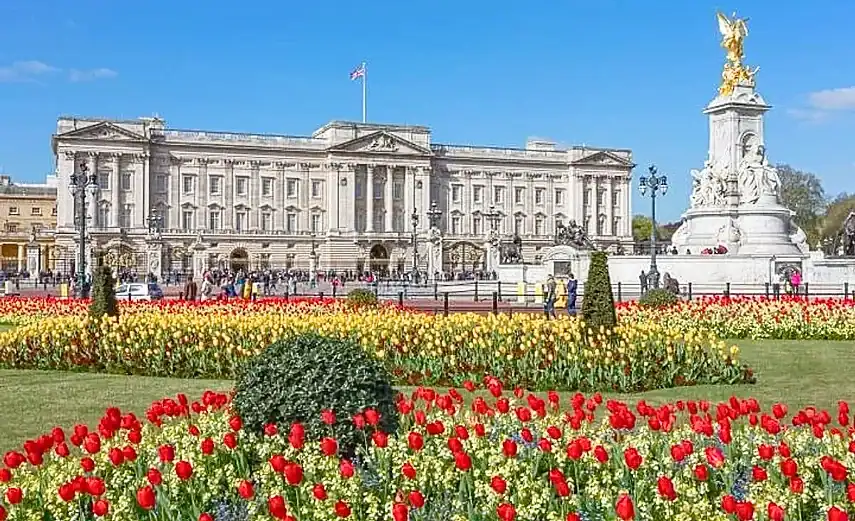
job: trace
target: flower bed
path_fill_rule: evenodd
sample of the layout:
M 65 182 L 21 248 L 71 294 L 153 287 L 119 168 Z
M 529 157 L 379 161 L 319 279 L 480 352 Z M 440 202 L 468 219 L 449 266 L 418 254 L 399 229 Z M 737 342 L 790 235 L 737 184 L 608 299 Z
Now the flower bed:
M 634 302 L 618 304 L 618 313 L 621 321 L 629 323 L 661 321 L 681 330 L 704 329 L 712 331 L 721 338 L 825 340 L 855 340 L 855 301 L 839 299 L 806 299 L 802 297 L 784 297 L 780 300 L 745 297 L 726 298 L 722 297 L 713 297 L 681 302 L 671 307 L 654 309 L 640 307 Z
M 614 336 L 586 331 L 582 322 L 572 319 L 549 321 L 533 314 L 499 315 L 455 314 L 445 317 L 390 308 L 362 308 L 355 310 L 339 304 L 306 303 L 292 305 L 264 304 L 243 307 L 227 305 L 159 308 L 131 307 L 117 319 L 94 321 L 86 316 L 44 317 L 0 334 L 0 366 L 10 368 L 89 370 L 156 376 L 234 378 L 244 360 L 278 340 L 312 332 L 332 337 L 357 339 L 368 352 L 380 359 L 399 384 L 459 385 L 465 380 L 492 374 L 516 385 L 532 389 L 570 389 L 630 392 L 683 385 L 751 382 L 751 372 L 737 361 L 738 350 L 705 333 L 686 333 L 652 322 L 618 326 Z
M 491 394 L 479 394 L 466 409 L 463 395 L 453 389 L 444 395 L 424 388 L 398 402 L 401 430 L 391 435 L 373 430 L 378 418 L 370 409 L 351 419 L 324 414 L 331 434 L 319 441 L 306 439 L 299 425 L 267 425 L 262 436 L 247 432 L 229 407 L 228 395 L 209 393 L 191 404 L 183 396 L 154 403 L 143 420 L 110 408 L 95 429 L 79 425 L 66 432 L 59 428 L 5 455 L 0 472 L 0 519 L 80 519 L 89 515 L 119 520 L 196 520 L 245 519 L 318 520 L 351 519 L 437 520 L 496 519 L 501 521 L 640 520 L 824 519 L 842 521 L 855 511 L 855 446 L 850 410 L 842 401 L 835 416 L 809 408 L 790 415 L 780 403 L 763 412 L 756 401 L 734 399 L 717 405 L 688 401 L 653 407 L 642 401 L 632 405 L 577 394 L 563 403 L 558 394 L 530 395 L 504 393 L 497 379 L 486 380 Z M 337 425 L 351 422 L 365 430 L 364 444 L 350 460 L 339 454 L 334 434 Z

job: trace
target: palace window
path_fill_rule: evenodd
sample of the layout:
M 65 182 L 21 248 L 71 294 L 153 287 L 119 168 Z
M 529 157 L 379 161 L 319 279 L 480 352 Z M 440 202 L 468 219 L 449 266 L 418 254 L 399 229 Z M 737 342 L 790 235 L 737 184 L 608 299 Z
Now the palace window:
M 591 194 L 591 189 L 588 189 L 584 191 L 583 196 L 583 203 L 586 207 L 590 204 Z
M 452 235 L 456 235 L 460 234 L 460 228 L 461 220 L 460 216 L 452 216 L 451 223 L 451 233 Z
M 601 188 L 598 191 L 598 205 L 602 207 L 603 206 L 605 206 L 605 190 Z
M 212 195 L 220 195 L 222 192 L 222 178 L 219 176 L 211 176 L 210 179 L 209 193 Z
M 214 230 L 219 230 L 221 225 L 221 212 L 218 210 L 209 210 L 209 229 Z
M 494 204 L 503 204 L 504 200 L 504 187 L 496 186 L 498 187 L 494 187 Z
M 477 186 L 473 186 L 473 203 L 478 204 L 482 203 L 483 199 L 483 186 L 475 185 Z
M 98 185 L 101 190 L 110 190 L 110 177 L 109 173 L 99 173 L 98 180 Z
M 535 191 L 535 203 L 536 205 L 540 205 L 544 204 L 544 193 L 546 191 L 542 188 L 536 188 Z
M 19 215 L 19 208 L 16 206 L 10 206 L 9 209 L 9 215 Z
M 127 171 L 122 173 L 121 180 L 121 190 L 125 191 L 129 191 L 132 189 L 132 185 L 133 171 Z
M 524 229 L 524 217 L 519 215 L 514 217 L 514 235 L 523 235 L 525 230 Z
M 620 228 L 620 217 L 615 217 L 613 218 L 613 222 L 612 235 L 618 235 L 621 233 Z
M 247 177 L 237 177 L 236 180 L 236 187 L 235 191 L 237 196 L 246 196 L 248 192 L 248 188 L 249 180 Z
M 472 233 L 477 236 L 477 235 L 481 235 L 482 231 L 481 222 L 482 224 L 481 218 L 478 216 L 473 216 L 472 223 Z
M 269 197 L 273 195 L 273 186 L 274 180 L 271 178 L 262 178 L 261 189 L 263 197 Z
M 263 212 L 261 215 L 261 229 L 264 231 L 270 231 L 273 229 L 272 222 L 272 214 L 269 212 Z
M 110 207 L 106 205 L 101 205 L 98 210 L 98 224 L 102 227 L 110 227 Z
M 535 226 L 534 233 L 536 236 L 540 236 L 544 234 L 544 219 L 541 217 L 537 217 L 535 220 Z
M 355 195 L 355 198 L 361 198 L 362 196 L 362 183 L 360 180 L 356 180 L 355 183 L 354 191 Z
M 40 216 L 42 215 L 42 211 L 41 207 L 32 207 L 31 210 L 31 215 L 34 216 Z
M 514 190 L 514 203 L 518 205 L 520 205 L 524 204 L 524 188 L 522 187 L 515 187 Z
M 291 233 L 297 233 L 297 217 L 296 213 L 291 212 L 286 215 L 286 232 Z
M 296 198 L 298 194 L 298 179 L 287 179 L 286 186 L 286 197 L 291 198 Z
M 186 175 L 182 177 L 182 185 L 183 193 L 186 195 L 192 194 L 194 190 L 194 180 L 193 176 Z
M 395 182 L 393 185 L 393 199 L 395 200 L 399 200 L 403 199 L 403 184 L 399 182 Z
M 235 230 L 239 232 L 247 230 L 248 220 L 248 212 L 243 210 L 236 212 L 235 217 Z
M 321 188 L 321 181 L 319 180 L 312 180 L 311 185 L 311 197 L 314 198 L 320 198 L 322 189 Z
M 373 186 L 373 196 L 375 200 L 378 199 L 382 199 L 382 196 L 383 186 L 375 182 Z
M 402 210 L 399 209 L 394 212 L 393 219 L 393 230 L 397 232 L 405 232 L 405 225 L 404 214 Z
M 555 192 L 555 206 L 559 206 L 564 204 L 564 190 L 562 189 L 556 189 Z
M 126 229 L 131 227 L 132 217 L 132 205 L 124 205 L 121 210 L 120 215 L 119 224 L 120 228 Z
M 182 229 L 186 231 L 193 229 L 194 213 L 192 210 L 182 210 Z
M 316 233 L 320 231 L 321 227 L 321 214 L 312 214 L 310 223 L 311 227 L 311 232 Z
M 164 175 L 157 175 L 155 178 L 155 188 L 157 193 L 167 193 L 167 177 Z
M 451 186 L 451 199 L 453 203 L 459 203 L 461 199 L 462 185 L 456 184 Z
M 620 190 L 614 190 L 612 193 L 612 203 L 613 207 L 617 207 L 621 204 L 619 203 L 621 194 Z
M 606 217 L 602 215 L 598 218 L 597 223 L 597 229 L 596 233 L 598 236 L 602 236 L 606 234 Z

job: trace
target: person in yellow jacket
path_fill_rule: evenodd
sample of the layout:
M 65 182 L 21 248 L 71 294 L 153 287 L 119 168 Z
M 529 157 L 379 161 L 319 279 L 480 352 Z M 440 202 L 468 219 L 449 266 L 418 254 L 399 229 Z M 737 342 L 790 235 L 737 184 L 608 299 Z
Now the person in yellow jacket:
M 566 285 L 563 280 L 559 278 L 556 282 L 556 301 L 555 305 L 556 309 L 563 309 L 566 307 L 567 303 Z

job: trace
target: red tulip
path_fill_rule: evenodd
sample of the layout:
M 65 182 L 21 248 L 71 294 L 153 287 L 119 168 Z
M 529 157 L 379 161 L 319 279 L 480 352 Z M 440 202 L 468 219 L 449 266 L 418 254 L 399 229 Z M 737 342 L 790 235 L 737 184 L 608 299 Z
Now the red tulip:
M 410 492 L 408 497 L 410 505 L 414 508 L 421 508 L 424 504 L 425 500 L 423 495 L 419 490 L 415 490 Z
M 290 485 L 295 486 L 301 483 L 303 479 L 304 472 L 300 464 L 294 463 L 289 463 L 284 466 L 283 471 L 286 480 Z
M 672 480 L 666 476 L 661 476 L 658 478 L 657 487 L 658 491 L 661 496 L 669 501 L 674 501 L 677 497 Z
M 154 508 L 156 501 L 156 495 L 154 489 L 148 485 L 141 488 L 137 491 L 136 497 L 138 505 L 142 508 L 146 510 L 150 510 Z
M 615 508 L 618 518 L 624 521 L 628 521 L 634 519 L 635 515 L 633 501 L 627 494 L 622 494 L 617 501 Z
M 471 468 L 472 464 L 471 458 L 464 452 L 454 453 L 455 467 L 459 470 L 463 471 L 467 471 Z
M 499 476 L 493 476 L 491 480 L 491 487 L 498 495 L 504 494 L 507 488 L 507 484 L 505 480 Z
M 414 432 L 410 432 L 408 435 L 408 446 L 411 450 L 418 451 L 422 449 L 424 445 L 424 440 L 421 434 Z
M 334 510 L 338 517 L 345 518 L 351 514 L 351 510 L 349 506 L 346 502 L 340 500 L 335 503 Z
M 147 479 L 151 485 L 156 486 L 160 485 L 162 482 L 162 476 L 158 469 L 150 468 L 147 473 Z
M 785 517 L 785 513 L 784 509 L 773 502 L 770 502 L 767 507 L 767 515 L 770 521 L 783 521 Z
M 320 483 L 314 485 L 312 492 L 314 497 L 319 500 L 323 501 L 323 500 L 327 499 L 327 494 L 324 485 Z
M 827 513 L 827 517 L 828 521 L 849 521 L 850 518 L 846 512 L 835 506 L 834 506 L 829 509 Z
M 189 462 L 185 461 L 180 461 L 175 464 L 175 472 L 179 479 L 184 480 L 189 479 L 192 475 L 193 471 L 193 467 Z
M 93 503 L 92 507 L 92 511 L 94 515 L 98 517 L 102 517 L 107 515 L 109 511 L 109 505 L 108 501 L 103 499 L 99 499 Z
M 406 477 L 411 480 L 416 478 L 416 470 L 410 462 L 405 462 L 402 468 L 402 474 Z
M 253 485 L 250 481 L 246 480 L 242 480 L 238 486 L 238 493 L 240 497 L 246 500 L 251 500 L 254 496 L 254 489 Z
M 324 424 L 332 426 L 335 423 L 336 419 L 335 413 L 332 410 L 326 409 L 321 412 L 321 418 Z M 346 517 L 345 515 L 341 517 Z
M 625 462 L 628 468 L 632 470 L 638 469 L 642 462 L 642 457 L 634 447 L 630 447 L 625 450 L 624 455 Z
M 206 513 L 202 513 L 199 517 L 198 521 L 214 521 L 213 517 L 210 514 Z
M 223 440 L 223 444 L 230 449 L 234 449 L 237 445 L 237 437 L 234 433 L 230 432 L 224 435 Z
M 514 521 L 516 516 L 516 512 L 515 508 L 512 504 L 508 503 L 502 503 L 497 506 L 497 515 L 500 521 Z
M 335 439 L 327 437 L 321 439 L 320 444 L 321 449 L 324 454 L 328 456 L 332 456 L 336 454 L 338 450 L 338 445 Z
M 392 508 L 393 521 L 408 521 L 409 510 L 406 504 L 399 503 L 395 503 Z
M 348 460 L 341 460 L 339 467 L 341 476 L 348 479 L 354 476 L 355 470 L 353 464 Z
M 14 505 L 20 503 L 23 497 L 23 492 L 20 488 L 16 487 L 9 487 L 6 492 L 6 498 L 9 504 Z
M 278 519 L 283 520 L 287 517 L 287 511 L 284 499 L 282 496 L 277 495 L 269 498 L 268 501 L 268 510 L 272 516 Z

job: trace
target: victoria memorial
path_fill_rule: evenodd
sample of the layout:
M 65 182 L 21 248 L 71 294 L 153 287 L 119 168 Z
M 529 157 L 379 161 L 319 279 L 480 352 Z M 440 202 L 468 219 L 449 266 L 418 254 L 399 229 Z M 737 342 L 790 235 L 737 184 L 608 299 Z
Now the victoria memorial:
M 410 271 L 414 257 L 424 270 L 423 251 L 432 222 L 442 235 L 444 272 L 482 270 L 487 233 L 494 229 L 504 241 L 520 236 L 524 261 L 535 262 L 552 243 L 556 225 L 577 222 L 600 247 L 615 249 L 632 244 L 630 178 L 633 165 L 630 150 L 575 146 L 563 148 L 544 140 L 529 140 L 523 149 L 433 143 L 429 127 L 332 121 L 306 137 L 171 129 L 159 118 L 124 120 L 60 117 L 52 141 L 57 167 L 57 247 L 73 253 L 78 235 L 77 200 L 67 188 L 74 173 L 98 174 L 85 205 L 89 247 L 126 266 L 146 266 L 152 240 L 157 240 L 160 260 L 145 267 L 162 271 L 189 269 L 193 252 L 203 250 L 207 266 L 235 269 L 305 269 L 314 264 L 319 270 Z

